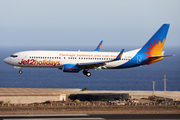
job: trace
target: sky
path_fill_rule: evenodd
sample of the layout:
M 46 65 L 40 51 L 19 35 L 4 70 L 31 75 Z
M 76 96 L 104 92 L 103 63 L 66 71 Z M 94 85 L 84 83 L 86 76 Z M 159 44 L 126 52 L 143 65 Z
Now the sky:
M 0 0 L 0 46 L 97 46 L 102 39 L 104 41 L 102 46 L 143 46 L 160 27 L 165 23 L 169 23 L 170 27 L 165 45 L 166 46 L 180 46 L 180 6 L 179 8 L 180 2 L 179 0 Z

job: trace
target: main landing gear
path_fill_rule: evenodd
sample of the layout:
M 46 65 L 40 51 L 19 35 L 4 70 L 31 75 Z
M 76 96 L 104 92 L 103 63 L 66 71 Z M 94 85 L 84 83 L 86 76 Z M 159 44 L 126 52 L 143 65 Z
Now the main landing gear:
M 84 69 L 83 72 L 83 74 L 87 76 L 88 77 L 92 76 L 91 75 L 91 73 L 87 70 Z
M 22 70 L 19 70 L 19 73 L 22 74 Z

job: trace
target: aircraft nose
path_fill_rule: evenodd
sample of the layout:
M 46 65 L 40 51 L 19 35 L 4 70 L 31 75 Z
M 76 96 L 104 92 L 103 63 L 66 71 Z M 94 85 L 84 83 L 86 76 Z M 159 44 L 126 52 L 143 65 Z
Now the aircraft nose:
M 3 61 L 8 64 L 11 62 L 10 59 L 10 57 L 6 58 L 3 60 Z

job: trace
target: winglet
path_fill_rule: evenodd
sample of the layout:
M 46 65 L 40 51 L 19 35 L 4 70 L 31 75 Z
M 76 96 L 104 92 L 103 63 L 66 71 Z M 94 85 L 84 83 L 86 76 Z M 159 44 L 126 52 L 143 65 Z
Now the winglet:
M 120 53 L 118 55 L 113 61 L 118 60 L 120 60 L 123 54 L 124 50 L 123 48 Z
M 103 41 L 104 40 L 102 40 L 94 51 L 100 51 Z

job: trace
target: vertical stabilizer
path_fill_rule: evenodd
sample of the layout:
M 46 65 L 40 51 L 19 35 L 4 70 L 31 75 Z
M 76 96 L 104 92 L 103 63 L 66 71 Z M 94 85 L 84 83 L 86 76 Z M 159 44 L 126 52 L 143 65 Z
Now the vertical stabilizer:
M 150 39 L 142 48 L 139 52 L 141 54 L 145 53 L 145 56 L 144 57 L 146 58 L 154 56 L 161 56 L 162 54 L 162 52 L 166 38 L 168 30 L 170 25 L 168 24 L 163 24 L 159 29 Z
M 164 55 L 162 53 L 164 45 L 168 31 L 170 24 L 163 24 L 159 29 L 150 39 L 141 49 L 138 53 L 138 55 L 140 55 L 143 57 L 141 58 L 147 61 L 143 64 L 151 64 L 158 61 L 162 60 L 163 58 L 162 56 Z M 162 57 L 157 57 L 160 56 Z M 157 58 L 154 58 L 155 57 Z

